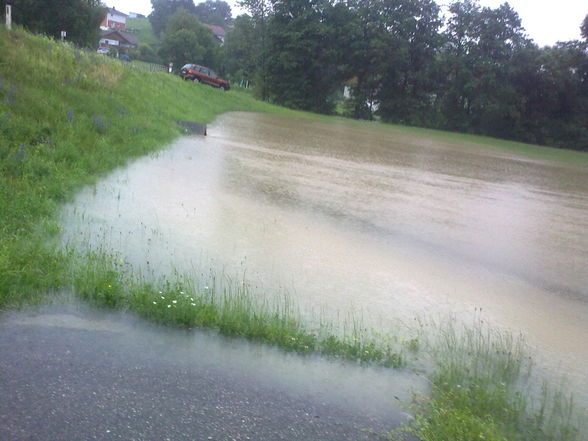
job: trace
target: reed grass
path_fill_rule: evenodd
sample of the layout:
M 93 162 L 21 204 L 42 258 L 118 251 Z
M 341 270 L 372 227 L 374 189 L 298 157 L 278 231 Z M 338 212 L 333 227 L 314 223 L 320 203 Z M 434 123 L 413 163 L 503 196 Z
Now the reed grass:
M 436 331 L 426 344 L 426 352 L 434 365 L 427 375 L 430 381 L 430 393 L 426 395 L 416 395 L 411 410 L 415 417 L 409 424 L 386 435 L 386 439 L 397 440 L 410 439 L 415 436 L 422 441 L 467 441 L 480 439 L 498 441 L 554 441 L 558 440 L 579 441 L 585 439 L 586 427 L 574 405 L 573 394 L 562 385 L 549 385 L 533 372 L 534 361 L 522 335 L 517 335 L 490 325 L 479 312 L 470 323 L 466 324 L 453 319 L 434 324 L 430 327 Z

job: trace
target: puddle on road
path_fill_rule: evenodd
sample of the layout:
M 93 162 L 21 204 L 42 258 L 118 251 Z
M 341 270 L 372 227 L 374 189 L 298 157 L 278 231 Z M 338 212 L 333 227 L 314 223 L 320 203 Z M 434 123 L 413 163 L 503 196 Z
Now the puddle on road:
M 358 415 L 377 419 L 384 427 L 390 427 L 407 417 L 400 405 L 401 400 L 405 405 L 410 401 L 411 391 L 425 390 L 423 378 L 409 372 L 359 366 L 355 364 L 329 360 L 316 356 L 302 356 L 288 353 L 268 346 L 234 338 L 226 338 L 213 333 L 196 330 L 177 330 L 150 324 L 134 316 L 119 312 L 113 313 L 92 310 L 88 306 L 71 303 L 66 306 L 52 306 L 37 310 L 29 310 L 7 313 L 0 316 L 0 328 L 33 327 L 41 330 L 46 327 L 84 331 L 99 336 L 105 333 L 113 334 L 108 342 L 113 348 L 107 353 L 135 359 L 140 354 L 141 363 L 147 370 L 150 363 L 166 363 L 172 369 L 209 369 L 249 383 L 259 384 L 276 392 L 311 400 L 348 411 Z

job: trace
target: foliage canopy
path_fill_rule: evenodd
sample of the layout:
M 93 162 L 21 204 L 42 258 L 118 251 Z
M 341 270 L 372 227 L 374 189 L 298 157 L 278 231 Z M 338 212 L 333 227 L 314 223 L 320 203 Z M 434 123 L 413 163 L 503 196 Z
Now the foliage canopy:
M 46 35 L 56 39 L 60 38 L 61 31 L 67 31 L 67 40 L 84 47 L 96 47 L 99 40 L 99 26 L 106 13 L 106 9 L 99 0 L 54 0 L 52 7 L 47 7 L 47 3 L 36 0 L 12 0 L 12 17 L 14 22 L 33 32 Z M 6 0 L 0 0 L 0 10 L 5 11 Z

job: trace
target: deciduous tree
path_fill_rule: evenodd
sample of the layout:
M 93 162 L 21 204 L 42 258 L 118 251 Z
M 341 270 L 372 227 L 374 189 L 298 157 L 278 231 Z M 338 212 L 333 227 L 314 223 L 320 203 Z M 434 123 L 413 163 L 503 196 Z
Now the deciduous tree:
M 201 24 L 197 18 L 193 15 L 184 10 L 179 9 L 170 17 L 163 37 L 160 52 L 161 57 L 167 62 L 172 61 L 175 66 L 179 67 L 187 63 L 192 63 L 203 64 L 210 67 L 216 68 L 219 60 L 219 46 L 218 42 L 211 33 L 210 29 Z
M 203 23 L 211 24 L 226 27 L 232 23 L 232 14 L 230 5 L 226 2 L 222 0 L 207 0 L 196 5 L 194 13 L 199 19 Z
M 234 21 L 233 27 L 227 34 L 223 47 L 226 69 L 229 74 L 238 80 L 253 81 L 259 67 L 258 61 L 261 48 L 260 40 L 257 37 L 254 20 L 248 15 L 244 14 L 237 17 Z
M 152 6 L 152 11 L 148 18 L 156 35 L 160 35 L 166 28 L 169 19 L 177 10 L 183 10 L 191 14 L 195 14 L 195 6 L 193 0 L 151 0 Z
M 266 85 L 269 98 L 275 102 L 291 107 L 323 113 L 331 113 L 335 105 L 332 99 L 333 92 L 341 87 L 342 81 L 341 56 L 344 46 L 337 36 L 338 32 L 335 28 L 335 23 L 341 22 L 342 10 L 338 10 L 327 0 L 273 0 L 273 12 L 269 24 L 267 54 L 267 70 Z
M 98 47 L 99 38 L 99 26 L 106 13 L 106 9 L 99 0 L 54 0 L 50 8 L 45 2 L 37 0 L 20 0 L 12 2 L 12 16 L 15 23 L 23 26 L 33 32 L 40 33 L 59 39 L 62 30 L 67 32 L 67 40 L 86 47 Z M 7 0 L 0 0 L 0 6 L 3 12 Z

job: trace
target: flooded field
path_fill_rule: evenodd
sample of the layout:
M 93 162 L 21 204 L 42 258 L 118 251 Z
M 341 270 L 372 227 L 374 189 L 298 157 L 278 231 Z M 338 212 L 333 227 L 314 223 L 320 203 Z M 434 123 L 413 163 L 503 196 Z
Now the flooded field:
M 163 275 L 171 271 L 190 272 L 205 278 L 211 272 L 253 285 L 259 291 L 293 297 L 304 310 L 330 317 L 354 315 L 382 329 L 420 317 L 447 317 L 450 313 L 466 320 L 480 307 L 493 323 L 524 334 L 547 364 L 566 373 L 584 402 L 588 402 L 588 184 L 588 167 L 533 159 L 488 147 L 444 140 L 405 131 L 341 123 L 327 123 L 248 113 L 230 113 L 219 118 L 208 129 L 209 136 L 182 138 L 158 155 L 140 159 L 81 192 L 63 213 L 64 235 L 69 245 L 113 251 L 145 275 Z

